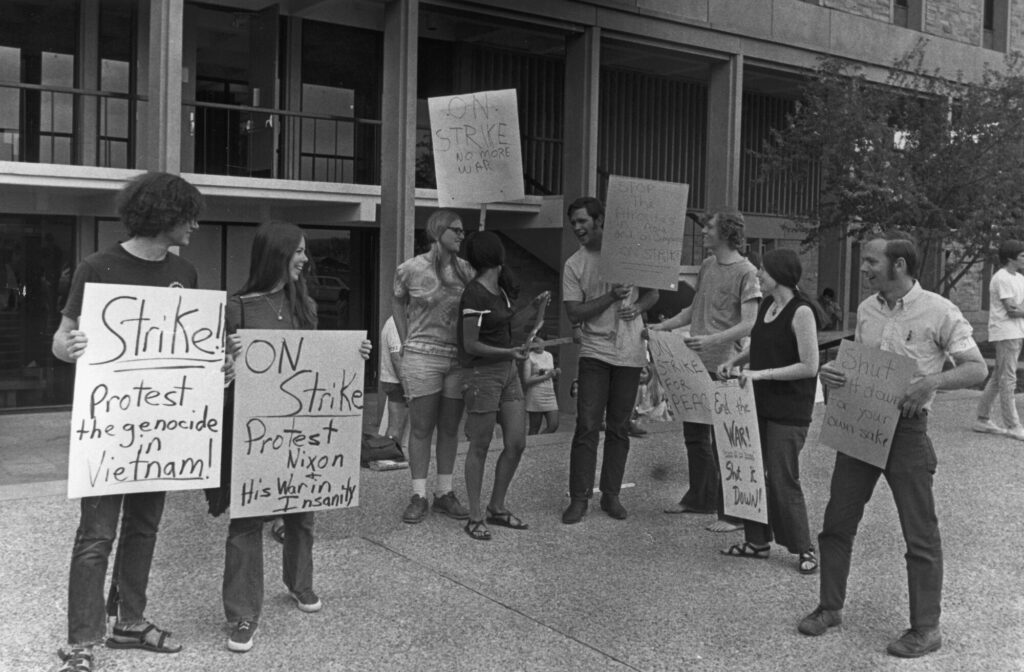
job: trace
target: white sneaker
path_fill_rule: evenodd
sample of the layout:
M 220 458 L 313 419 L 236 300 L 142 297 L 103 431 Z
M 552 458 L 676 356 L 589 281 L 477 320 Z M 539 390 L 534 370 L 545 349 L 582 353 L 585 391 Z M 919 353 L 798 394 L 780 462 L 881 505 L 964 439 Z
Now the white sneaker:
M 988 419 L 984 420 L 976 420 L 971 429 L 975 432 L 983 433 L 1002 434 L 1008 432 L 991 421 L 991 420 Z
M 1019 425 L 1015 427 L 1005 430 L 1005 434 L 1011 438 L 1015 439 L 1019 441 L 1024 441 L 1024 427 Z

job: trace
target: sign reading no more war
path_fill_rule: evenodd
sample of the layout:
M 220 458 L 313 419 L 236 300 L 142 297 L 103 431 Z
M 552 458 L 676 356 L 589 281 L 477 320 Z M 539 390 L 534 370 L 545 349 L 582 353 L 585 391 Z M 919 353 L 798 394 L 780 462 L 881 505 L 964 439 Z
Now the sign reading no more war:
M 713 400 L 714 428 L 724 500 L 724 513 L 728 515 L 767 524 L 767 509 L 762 455 L 753 389 L 753 384 L 747 383 L 741 387 L 736 379 L 714 382 Z
M 516 90 L 509 89 L 430 98 L 428 102 L 438 200 L 442 206 L 472 205 L 524 199 L 525 193 Z
M 843 340 L 834 363 L 846 376 L 846 384 L 841 387 L 830 389 L 819 442 L 838 451 L 884 469 L 900 414 L 898 403 L 903 396 L 916 369 L 914 361 L 909 357 L 868 347 L 853 341 Z
M 670 290 L 678 289 L 679 270 L 684 238 L 684 227 L 689 185 L 610 175 L 609 180 L 604 221 L 604 238 L 599 265 L 599 274 L 604 281 Z
M 69 454 L 68 498 L 102 495 L 205 488 L 219 483 L 222 431 L 225 293 L 221 291 L 86 283 L 79 326 L 89 339 L 84 355 L 76 362 Z
M 676 419 L 699 424 L 712 424 L 712 403 L 714 388 L 714 383 L 698 355 L 684 343 L 685 335 L 681 332 L 653 331 L 649 332 L 648 345 L 652 360 Z
M 233 431 L 230 517 L 239 518 L 358 506 L 359 464 L 362 424 L 364 361 L 357 352 L 366 332 L 344 331 L 239 330 L 242 352 L 236 361 L 235 402 Z

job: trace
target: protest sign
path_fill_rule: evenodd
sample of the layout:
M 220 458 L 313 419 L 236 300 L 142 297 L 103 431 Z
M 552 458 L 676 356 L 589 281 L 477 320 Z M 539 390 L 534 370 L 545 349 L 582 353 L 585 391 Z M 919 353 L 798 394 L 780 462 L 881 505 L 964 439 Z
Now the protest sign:
M 853 341 L 843 340 L 834 363 L 846 376 L 846 385 L 830 389 L 819 442 L 838 451 L 883 469 L 886 465 L 891 443 L 900 414 L 898 403 L 903 396 L 916 369 L 916 363 L 909 357 L 868 347 Z
M 610 175 L 608 186 L 602 248 L 598 271 L 603 281 L 670 290 L 677 290 L 683 245 L 689 185 Z
M 358 506 L 358 496 L 363 399 L 364 363 L 357 350 L 366 336 L 364 331 L 240 330 L 241 352 L 236 362 L 235 401 L 232 449 L 231 518 L 240 518 Z
M 429 98 L 428 103 L 438 200 L 442 206 L 473 205 L 524 199 L 525 195 L 521 146 L 516 93 L 514 89 Z
M 713 402 L 714 430 L 719 459 L 720 474 L 724 500 L 724 513 L 728 515 L 767 524 L 767 509 L 762 456 L 757 415 L 752 384 L 739 385 L 738 380 L 714 381 Z
M 127 285 L 86 283 L 78 328 L 88 336 L 88 346 L 76 365 L 69 454 L 68 498 L 156 491 L 197 489 L 215 486 L 219 483 L 224 381 L 224 316 L 225 292 Z
M 711 403 L 714 388 L 713 381 L 698 355 L 684 343 L 685 335 L 679 332 L 657 331 L 650 330 L 648 346 L 654 366 L 666 394 L 666 398 L 673 409 L 674 417 L 683 421 L 702 424 L 712 424 L 712 407 Z

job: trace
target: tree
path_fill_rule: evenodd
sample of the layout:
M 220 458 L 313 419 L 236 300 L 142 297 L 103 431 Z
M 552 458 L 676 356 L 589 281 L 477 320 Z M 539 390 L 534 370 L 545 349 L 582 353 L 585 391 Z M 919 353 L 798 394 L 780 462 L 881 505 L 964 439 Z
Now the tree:
M 897 227 L 917 235 L 924 256 L 922 284 L 945 295 L 1004 238 L 1024 238 L 1024 66 L 1018 54 L 1007 56 L 1001 68 L 986 66 L 981 78 L 973 83 L 924 69 L 924 41 L 894 63 L 885 83 L 869 82 L 858 65 L 836 58 L 826 58 L 803 88 L 802 97 L 785 128 L 776 130 L 759 155 L 764 180 L 782 175 L 793 188 L 812 190 L 816 198 L 794 200 L 813 203 L 805 212 L 784 212 L 804 234 L 807 245 L 836 230 L 861 240 L 879 228 Z

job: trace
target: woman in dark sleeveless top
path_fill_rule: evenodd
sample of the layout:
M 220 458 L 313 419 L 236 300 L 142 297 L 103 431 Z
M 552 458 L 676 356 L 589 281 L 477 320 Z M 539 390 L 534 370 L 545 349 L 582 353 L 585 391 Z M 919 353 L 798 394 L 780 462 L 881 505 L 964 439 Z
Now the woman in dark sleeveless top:
M 792 249 L 774 249 L 765 254 L 758 276 L 764 297 L 751 333 L 749 348 L 719 366 L 718 376 L 736 375 L 735 367 L 750 363 L 749 367 L 739 372 L 742 382 L 753 381 L 763 459 L 769 525 L 745 521 L 745 540 L 721 551 L 724 555 L 767 559 L 772 539 L 799 557 L 798 570 L 808 575 L 819 568 L 810 537 L 806 507 L 799 477 L 799 454 L 804 444 L 813 411 L 818 366 L 817 325 L 821 318 L 820 309 L 798 289 L 802 268 L 798 254 Z

